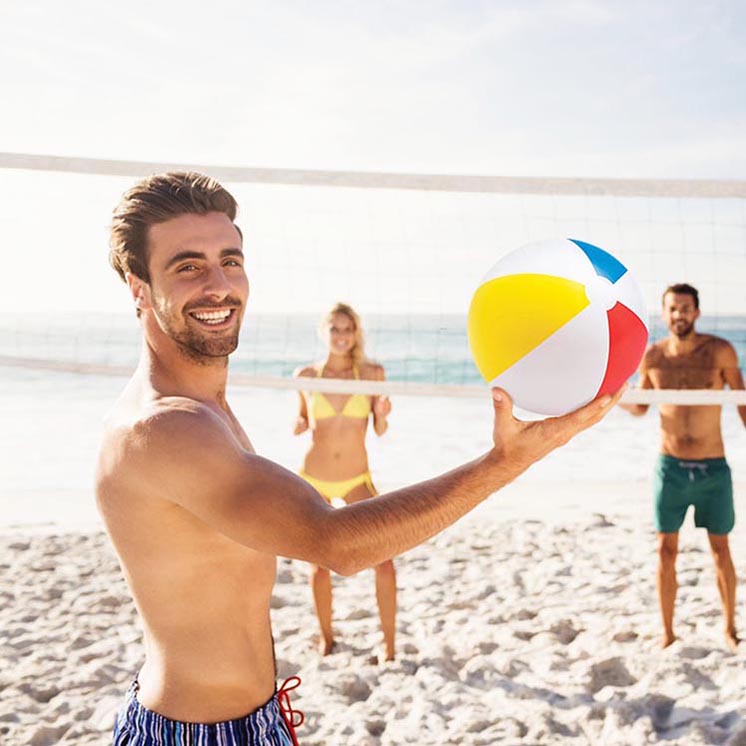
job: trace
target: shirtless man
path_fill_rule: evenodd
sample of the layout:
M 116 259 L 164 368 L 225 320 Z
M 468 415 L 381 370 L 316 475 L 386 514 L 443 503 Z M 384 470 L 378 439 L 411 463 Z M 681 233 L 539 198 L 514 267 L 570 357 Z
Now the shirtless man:
M 290 744 L 294 736 L 280 709 L 277 692 L 269 609 L 278 555 L 320 565 L 346 576 L 382 563 L 435 535 L 574 435 L 602 419 L 621 395 L 605 396 L 564 417 L 529 423 L 514 420 L 509 396 L 498 388 L 491 391 L 494 411 L 493 447 L 472 461 L 428 481 L 338 509 L 332 508 L 306 480 L 256 454 L 226 400 L 228 356 L 236 347 L 249 290 L 240 233 L 235 224 L 236 202 L 216 181 L 197 174 L 166 174 L 148 178 L 129 190 L 115 210 L 111 233 L 111 263 L 128 285 L 142 325 L 143 343 L 140 363 L 107 420 L 97 470 L 97 501 L 145 630 L 145 660 L 116 723 L 115 746 L 243 744 Z
M 689 506 L 695 505 L 695 526 L 706 528 L 715 564 L 718 588 L 722 599 L 727 645 L 735 651 L 739 641 L 735 626 L 736 575 L 730 553 L 728 537 L 735 520 L 731 474 L 725 458 L 721 427 L 721 406 L 688 406 L 661 404 L 660 409 L 661 433 L 661 451 L 654 478 L 656 528 L 658 532 L 658 561 L 657 585 L 664 632 L 662 646 L 667 647 L 674 642 L 673 619 L 677 585 L 675 565 L 678 547 L 678 532 Z M 722 338 L 696 332 L 694 326 L 700 315 L 698 291 L 688 284 L 675 284 L 666 289 L 662 301 L 662 316 L 670 332 L 668 337 L 654 344 L 645 352 L 640 371 L 640 387 L 644 389 L 723 389 L 726 384 L 732 389 L 745 389 L 734 346 Z M 623 405 L 623 409 L 642 416 L 648 409 L 648 405 Z M 746 426 L 746 406 L 738 406 L 739 415 Z

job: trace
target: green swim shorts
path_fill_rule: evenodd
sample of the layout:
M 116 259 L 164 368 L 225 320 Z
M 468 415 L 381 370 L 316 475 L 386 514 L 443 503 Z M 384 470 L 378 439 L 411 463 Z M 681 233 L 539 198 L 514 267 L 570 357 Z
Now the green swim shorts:
M 725 535 L 733 529 L 735 518 L 731 472 L 725 458 L 694 460 L 685 460 L 661 454 L 654 472 L 655 521 L 657 532 L 674 533 L 680 529 L 690 504 L 695 507 L 695 526 L 707 529 L 710 534 Z

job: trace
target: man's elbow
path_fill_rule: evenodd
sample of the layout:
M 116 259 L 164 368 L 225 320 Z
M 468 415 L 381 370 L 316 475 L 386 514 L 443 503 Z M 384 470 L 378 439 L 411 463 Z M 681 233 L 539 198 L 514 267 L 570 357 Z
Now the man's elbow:
M 637 417 L 642 416 L 647 413 L 650 405 L 644 404 L 619 404 L 620 408 Z
M 354 575 L 361 571 L 364 567 L 348 562 L 342 562 L 331 568 L 336 574 L 345 577 L 349 577 Z
M 644 405 L 639 404 L 635 405 L 631 405 L 630 409 L 628 410 L 633 416 L 638 417 L 645 415 L 649 409 L 649 405 Z
M 367 567 L 364 563 L 358 562 L 341 552 L 330 552 L 327 558 L 320 564 L 338 575 L 348 577 L 356 574 Z
M 374 548 L 374 541 L 372 544 L 370 531 L 353 521 L 348 512 L 351 507 L 336 509 L 331 508 L 326 512 L 314 531 L 314 536 L 323 537 L 323 541 L 318 541 L 320 556 L 316 563 L 342 576 L 351 576 L 365 569 L 373 567 L 388 557 L 379 558 L 381 549 Z
M 365 569 L 372 566 L 372 563 L 366 561 L 359 551 L 357 551 L 346 545 L 344 541 L 340 540 L 329 540 L 326 547 L 323 558 L 317 563 L 341 576 L 352 576 Z
M 354 552 L 351 552 L 338 546 L 330 546 L 322 564 L 329 570 L 345 577 L 355 575 L 371 566 L 370 563 L 366 563 L 360 555 Z

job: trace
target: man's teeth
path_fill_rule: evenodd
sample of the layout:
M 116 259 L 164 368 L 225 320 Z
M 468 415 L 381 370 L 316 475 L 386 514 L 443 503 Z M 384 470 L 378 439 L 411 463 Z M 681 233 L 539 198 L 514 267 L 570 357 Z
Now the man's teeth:
M 228 310 L 208 312 L 193 313 L 192 315 L 199 320 L 209 324 L 217 324 L 226 320 L 232 311 L 229 308 Z

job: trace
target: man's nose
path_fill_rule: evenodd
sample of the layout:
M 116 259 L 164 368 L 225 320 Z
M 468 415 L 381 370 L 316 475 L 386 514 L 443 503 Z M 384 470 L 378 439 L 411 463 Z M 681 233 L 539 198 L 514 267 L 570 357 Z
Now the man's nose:
M 231 285 L 227 276 L 221 267 L 215 267 L 207 274 L 205 292 L 212 296 L 221 299 L 227 296 L 231 290 Z

